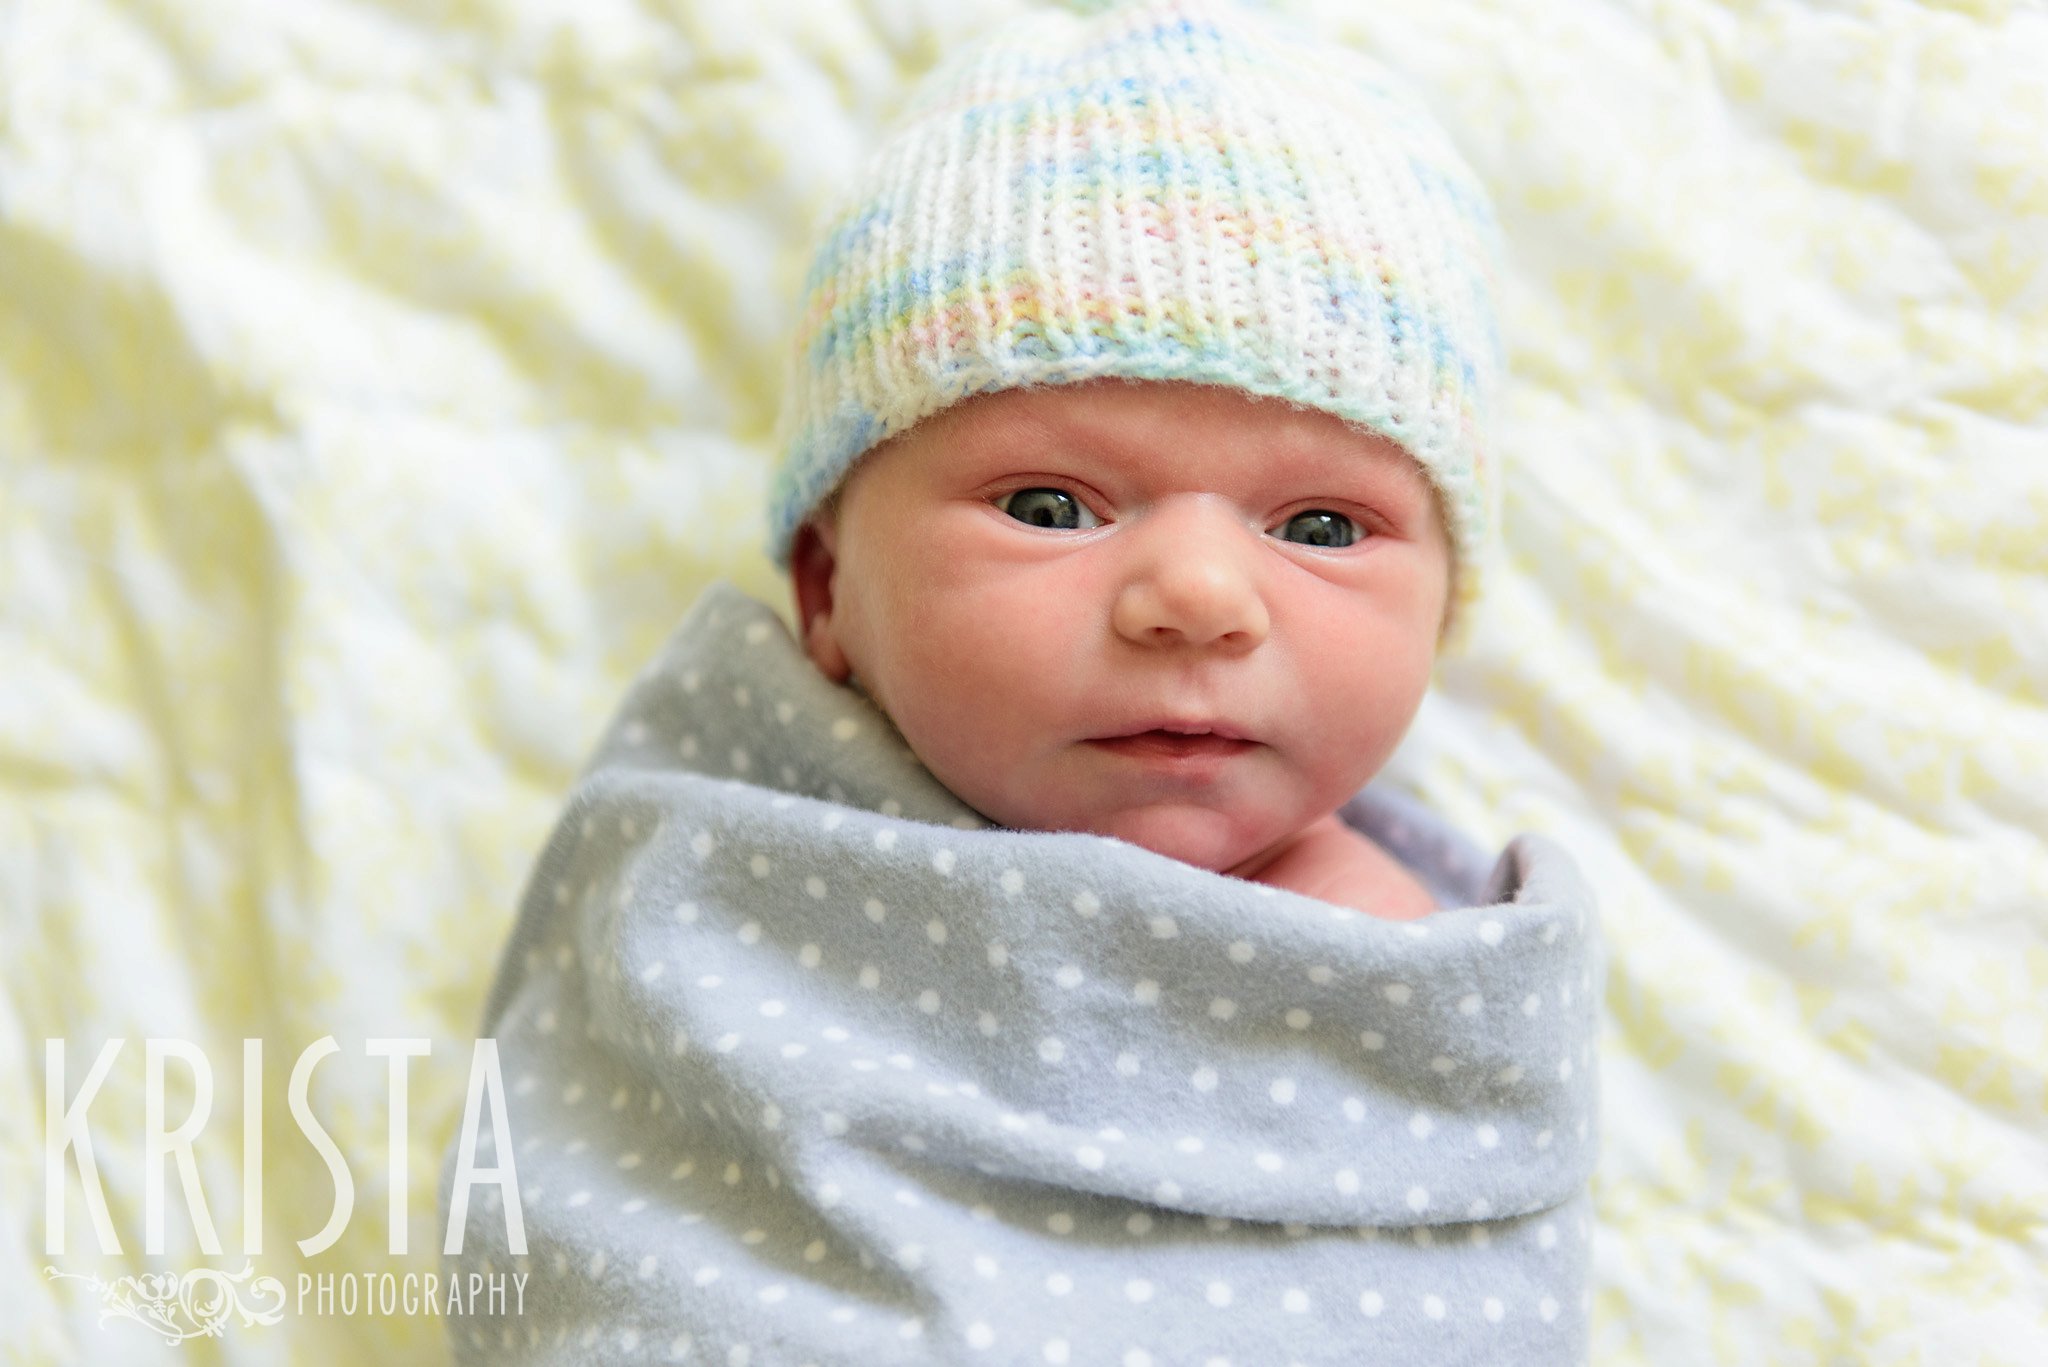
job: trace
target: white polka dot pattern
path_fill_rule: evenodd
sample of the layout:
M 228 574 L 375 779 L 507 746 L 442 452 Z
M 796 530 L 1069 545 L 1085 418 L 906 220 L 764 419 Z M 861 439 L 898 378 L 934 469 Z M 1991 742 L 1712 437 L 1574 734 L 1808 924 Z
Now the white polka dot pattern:
M 618 1361 L 1154 1362 L 1583 1361 L 1600 951 L 1585 889 L 1562 850 L 1520 836 L 1487 871 L 1426 809 L 1368 792 L 1344 809 L 1440 890 L 1428 933 L 1233 880 L 1092 835 L 990 829 L 933 780 L 861 696 L 823 680 L 767 608 L 722 582 L 706 593 L 629 698 L 540 859 L 487 1019 L 503 1057 L 532 1283 L 509 1340 L 489 1326 L 468 1361 Z M 512 1263 L 500 1217 L 474 1203 L 458 1270 Z M 676 743 L 683 733 L 718 739 L 687 760 Z M 581 1339 L 600 1306 L 605 1332 Z

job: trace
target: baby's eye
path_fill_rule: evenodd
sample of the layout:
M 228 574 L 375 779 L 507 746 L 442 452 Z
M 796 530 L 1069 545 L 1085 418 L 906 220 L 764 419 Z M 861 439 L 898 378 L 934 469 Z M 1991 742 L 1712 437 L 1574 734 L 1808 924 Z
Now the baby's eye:
M 1337 548 L 1348 547 L 1364 537 L 1365 529 L 1354 519 L 1327 509 L 1311 509 L 1293 515 L 1274 530 L 1280 539 L 1316 547 Z
M 1034 526 L 1063 530 L 1086 530 L 1102 524 L 1085 505 L 1065 491 L 1046 487 L 1034 487 L 1015 491 L 997 500 L 997 506 L 1011 517 Z

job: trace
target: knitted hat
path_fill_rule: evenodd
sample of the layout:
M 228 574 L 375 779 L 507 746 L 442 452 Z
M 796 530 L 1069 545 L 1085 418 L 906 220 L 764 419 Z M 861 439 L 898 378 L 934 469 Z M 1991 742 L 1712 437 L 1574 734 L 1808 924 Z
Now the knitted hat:
M 1503 363 L 1494 306 L 1500 237 L 1484 189 L 1418 99 L 1374 61 L 1229 0 L 1131 0 L 1121 5 L 1035 10 L 958 53 L 929 73 L 831 221 L 804 285 L 778 435 L 783 454 L 771 495 L 770 556 L 787 569 L 794 530 L 830 496 L 861 454 L 926 417 L 976 393 L 1113 376 L 1222 385 L 1326 411 L 1403 446 L 1425 470 L 1442 501 L 1454 554 L 1449 637 L 1462 639 L 1495 537 L 1500 495 L 1489 421 Z

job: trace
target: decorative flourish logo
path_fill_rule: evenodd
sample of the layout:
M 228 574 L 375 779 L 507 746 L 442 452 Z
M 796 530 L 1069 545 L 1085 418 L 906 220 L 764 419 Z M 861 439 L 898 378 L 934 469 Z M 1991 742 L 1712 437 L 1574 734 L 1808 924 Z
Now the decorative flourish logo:
M 48 1265 L 43 1270 L 50 1279 L 68 1278 L 89 1281 L 102 1299 L 101 1326 L 113 1318 L 133 1319 L 174 1344 L 198 1337 L 221 1337 L 230 1316 L 239 1315 L 243 1327 L 280 1322 L 286 1298 L 285 1288 L 275 1277 L 263 1276 L 251 1280 L 254 1265 L 248 1264 L 234 1275 L 203 1267 L 186 1273 L 128 1275 L 109 1283 L 91 1275 L 60 1272 Z M 243 1304 L 244 1282 L 254 1305 Z

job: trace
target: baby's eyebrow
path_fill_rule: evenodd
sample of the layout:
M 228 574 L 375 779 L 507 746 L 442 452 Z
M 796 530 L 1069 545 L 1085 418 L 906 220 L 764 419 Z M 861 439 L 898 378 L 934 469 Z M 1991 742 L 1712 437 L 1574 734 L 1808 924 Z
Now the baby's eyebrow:
M 1264 434 L 1268 455 L 1287 471 L 1289 483 L 1326 484 L 1322 492 L 1335 495 L 1349 489 L 1374 502 L 1426 497 L 1430 479 L 1411 453 L 1390 439 L 1358 432 L 1356 441 L 1345 441 L 1334 434 L 1286 422 L 1284 415 L 1276 415 L 1276 421 Z M 1019 406 L 1000 413 L 978 430 L 976 443 L 992 455 L 1017 450 L 1058 450 L 1065 454 L 1086 452 L 1140 471 L 1158 469 L 1157 448 L 1143 437 L 1133 439 L 1114 422 L 1093 420 L 1086 412 L 1063 406 L 1040 408 Z M 1199 425 L 1198 417 L 1179 420 L 1182 426 Z
M 1114 445 L 1099 424 L 1091 423 L 1067 410 L 1057 408 L 1050 413 L 1024 407 L 1004 410 L 987 435 L 992 442 L 1038 445 L 1058 445 L 1081 441 L 1097 448 Z

